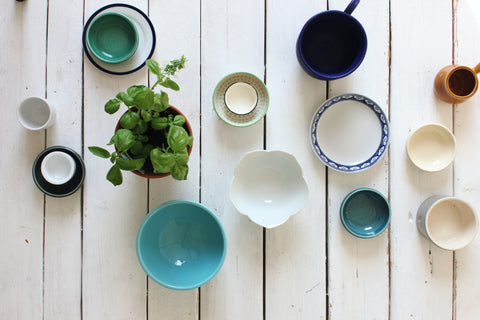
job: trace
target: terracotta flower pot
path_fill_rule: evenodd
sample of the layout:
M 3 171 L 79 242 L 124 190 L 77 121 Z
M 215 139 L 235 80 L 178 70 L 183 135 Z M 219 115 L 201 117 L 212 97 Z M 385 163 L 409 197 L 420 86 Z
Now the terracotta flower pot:
M 149 164 L 146 163 L 142 169 L 134 171 L 130 171 L 135 174 L 142 177 L 149 178 L 162 178 L 170 175 L 170 173 L 154 173 L 152 169 L 144 168 Z M 180 115 L 185 118 L 185 122 L 183 127 L 189 135 L 192 135 L 192 129 L 189 122 L 187 118 L 181 111 L 174 107 L 170 105 L 169 109 L 166 111 L 170 111 L 174 115 Z M 121 128 L 120 123 L 121 116 L 116 126 L 115 132 Z M 187 150 L 188 150 L 189 157 L 192 150 L 192 146 L 188 146 Z M 151 161 L 148 159 L 148 163 Z M 122 116 L 123 118 L 123 113 Z

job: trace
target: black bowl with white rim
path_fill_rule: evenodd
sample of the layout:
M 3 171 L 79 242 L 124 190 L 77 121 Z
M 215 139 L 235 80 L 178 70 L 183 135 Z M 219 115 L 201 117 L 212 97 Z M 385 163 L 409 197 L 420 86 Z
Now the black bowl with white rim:
M 76 192 L 82 185 L 84 181 L 86 172 L 84 162 L 81 156 L 73 150 L 67 147 L 61 146 L 52 146 L 42 151 L 36 158 L 33 163 L 32 172 L 34 183 L 41 191 L 50 196 L 55 197 L 66 197 Z M 54 184 L 47 181 L 42 174 L 41 166 L 44 158 L 49 154 L 56 151 L 64 152 L 73 158 L 75 162 L 75 171 L 71 179 L 62 184 Z

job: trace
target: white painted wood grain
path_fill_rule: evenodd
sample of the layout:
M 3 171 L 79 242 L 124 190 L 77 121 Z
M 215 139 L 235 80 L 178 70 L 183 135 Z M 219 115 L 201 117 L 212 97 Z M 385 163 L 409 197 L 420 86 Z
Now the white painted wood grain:
M 84 187 L 83 244 L 83 283 L 82 298 L 84 319 L 144 319 L 146 315 L 146 277 L 137 260 L 135 245 L 138 228 L 148 210 L 147 180 L 130 173 L 125 173 L 123 185 L 115 187 L 104 178 L 111 165 L 108 161 L 94 156 L 87 150 L 88 146 L 96 145 L 105 146 L 113 135 L 115 126 L 122 113 L 109 115 L 104 112 L 104 104 L 120 91 L 124 91 L 132 84 L 145 84 L 147 80 L 146 68 L 129 75 L 117 76 L 107 75 L 97 69 L 84 57 L 84 130 L 85 162 L 88 169 Z M 109 2 L 103 1 L 85 1 L 85 16 L 86 20 L 96 10 Z M 128 2 L 147 13 L 147 1 L 141 0 Z
M 454 164 L 454 171 L 455 175 L 454 184 L 455 195 L 464 199 L 472 205 L 478 214 L 480 214 L 480 199 L 479 195 L 480 189 L 479 181 L 480 175 L 476 169 L 479 161 L 480 133 L 477 121 L 480 117 L 480 96 L 478 92 L 474 97 L 464 103 L 457 105 L 454 109 L 454 127 L 457 144 L 457 154 Z M 456 281 L 454 286 L 456 319 L 477 319 L 480 311 L 479 301 L 480 297 L 480 280 L 477 275 L 480 262 L 480 239 L 478 236 L 470 246 L 455 252 L 455 277 Z M 471 32 L 480 28 L 480 23 L 478 19 L 480 13 L 477 1 L 456 1 L 454 9 L 456 19 L 455 30 L 455 63 L 472 67 L 480 62 L 480 38 L 478 32 Z
M 154 56 L 157 61 L 162 64 L 185 55 L 188 59 L 185 69 L 180 72 L 175 79 L 180 86 L 180 91 L 176 92 L 167 89 L 171 103 L 182 111 L 189 121 L 193 131 L 194 143 L 189 162 L 189 171 L 187 181 L 176 181 L 170 177 L 159 179 L 151 179 L 149 184 L 150 210 L 164 202 L 176 199 L 187 199 L 199 202 L 200 164 L 200 2 L 184 1 L 162 1 L 150 2 L 150 8 L 149 13 L 158 35 L 158 40 Z M 154 320 L 183 319 L 198 319 L 199 306 L 198 295 L 198 290 L 178 291 L 165 288 L 149 279 L 148 286 L 148 319 Z M 155 76 L 150 75 L 150 84 L 156 81 Z
M 47 99 L 55 106 L 57 119 L 56 125 L 47 130 L 47 146 L 62 145 L 71 148 L 81 155 L 83 150 L 82 141 L 82 90 L 83 77 L 82 72 L 83 56 L 81 44 L 78 37 L 71 36 L 81 34 L 83 27 L 83 17 L 77 13 L 83 11 L 83 1 L 73 1 L 66 3 L 59 1 L 49 1 L 48 16 Z M 64 198 L 46 197 L 45 215 L 44 266 L 44 319 L 81 319 L 81 283 L 82 249 L 81 225 L 82 217 L 81 189 L 72 195 Z
M 433 88 L 433 82 L 436 72 L 442 67 L 452 62 L 452 21 L 451 0 L 440 1 L 391 1 L 392 42 L 390 118 L 393 130 L 390 150 L 391 162 L 391 195 L 392 213 L 390 246 L 391 258 L 391 319 L 452 319 L 452 253 L 440 249 L 421 236 L 416 227 L 415 216 L 418 208 L 425 199 L 435 194 L 452 194 L 452 168 L 450 167 L 441 172 L 433 173 L 422 172 L 409 162 L 405 150 L 405 145 L 408 134 L 420 125 L 429 122 L 439 123 L 452 128 L 452 108 L 436 98 Z
M 237 213 L 227 196 L 234 169 L 241 156 L 246 152 L 263 148 L 263 121 L 247 128 L 237 128 L 229 126 L 219 119 L 213 109 L 212 102 L 213 91 L 218 82 L 229 73 L 242 71 L 253 73 L 262 79 L 264 74 L 264 3 L 252 0 L 236 0 L 218 1 L 209 0 L 201 2 L 201 99 L 202 103 L 201 116 L 201 202 L 215 212 L 223 223 L 227 237 L 227 254 L 223 267 L 214 279 L 200 289 L 201 319 L 263 319 L 263 235 L 262 228 L 249 221 L 246 217 Z
M 369 187 L 377 190 L 388 198 L 388 172 L 388 153 L 373 167 L 363 172 L 350 174 L 328 170 L 328 275 L 329 311 L 330 319 L 388 319 L 389 309 L 389 264 L 388 229 L 378 237 L 370 239 L 360 239 L 353 236 L 343 227 L 339 214 L 342 201 L 347 194 L 360 187 Z M 359 68 L 347 77 L 330 82 L 329 98 L 344 93 L 357 93 L 367 96 L 378 104 L 388 116 L 389 109 L 389 6 L 388 2 L 376 2 L 362 1 L 352 14 L 364 27 L 367 35 L 368 46 L 365 58 Z M 329 1 L 329 9 L 345 10 L 346 1 Z
M 318 105 L 325 100 L 326 92 L 325 82 L 311 78 L 302 70 L 296 58 L 295 47 L 298 35 L 303 25 L 310 17 L 326 8 L 326 2 L 318 1 L 305 1 L 300 4 L 290 1 L 267 1 L 267 85 L 269 89 L 271 102 L 267 117 L 267 150 L 278 149 L 293 153 L 302 167 L 311 193 L 306 208 L 290 218 L 284 225 L 266 231 L 266 288 L 265 297 L 266 319 L 326 319 L 325 291 L 326 287 L 325 262 L 325 168 L 311 150 L 309 138 L 309 125 L 314 112 Z
M 0 282 L 0 318 L 5 319 L 41 319 L 43 311 L 43 227 L 44 207 L 43 194 L 35 186 L 32 179 L 32 164 L 36 156 L 44 147 L 45 131 L 35 132 L 27 131 L 16 120 L 16 109 L 22 100 L 30 96 L 45 97 L 46 14 L 47 6 L 45 2 L 21 2 L 9 1 L 3 3 L 0 15 L 0 39 L 2 46 L 0 57 L 0 93 L 3 99 L 3 112 L 1 146 L 3 151 L 7 156 L 0 163 L 0 193 L 1 197 L 0 232 L 0 255 L 2 256 Z

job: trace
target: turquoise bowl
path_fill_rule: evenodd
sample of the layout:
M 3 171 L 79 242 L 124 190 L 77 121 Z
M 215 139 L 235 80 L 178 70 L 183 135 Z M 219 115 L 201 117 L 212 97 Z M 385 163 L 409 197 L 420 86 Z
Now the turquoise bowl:
M 122 14 L 114 12 L 107 12 L 96 17 L 90 24 L 87 29 L 86 38 L 87 46 L 90 52 L 101 61 L 114 64 L 122 62 L 130 58 L 135 52 L 138 46 L 138 31 L 133 21 L 126 16 Z
M 185 200 L 175 200 L 164 203 L 152 210 L 143 221 L 138 231 L 136 243 L 137 257 L 143 269 L 152 280 L 165 287 L 178 290 L 188 290 L 197 288 L 205 284 L 215 276 L 223 264 L 226 254 L 226 236 L 221 223 L 214 213 L 207 207 L 197 202 Z
M 340 212 L 341 220 L 344 226 L 351 234 L 360 238 L 371 238 L 377 236 L 383 232 L 389 224 L 391 212 L 389 204 L 386 198 L 376 190 L 368 188 L 361 188 L 353 191 L 346 196 L 341 205 Z

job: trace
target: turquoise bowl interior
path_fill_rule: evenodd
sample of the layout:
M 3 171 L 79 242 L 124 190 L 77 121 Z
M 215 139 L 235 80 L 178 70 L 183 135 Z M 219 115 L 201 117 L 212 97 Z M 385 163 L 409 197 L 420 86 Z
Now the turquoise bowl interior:
M 143 221 L 138 231 L 136 245 L 138 259 L 143 269 L 150 278 L 159 284 L 170 289 L 183 290 L 193 289 L 202 286 L 215 276 L 223 264 L 226 253 L 226 240 L 225 233 L 220 221 L 212 211 L 200 203 L 186 200 L 174 200 L 163 204 L 152 210 Z
M 367 188 L 362 188 L 353 191 L 345 197 L 342 203 L 340 211 L 341 220 L 345 228 L 353 235 L 362 238 L 372 238 L 382 233 L 388 225 L 390 220 L 390 207 L 388 201 L 382 194 L 375 190 Z
M 126 16 L 122 14 L 114 12 L 107 12 L 96 17 L 90 24 L 87 29 L 86 38 L 87 45 L 91 53 L 100 60 L 109 63 L 120 63 L 130 58 L 135 52 L 138 46 L 138 33 L 135 24 Z

